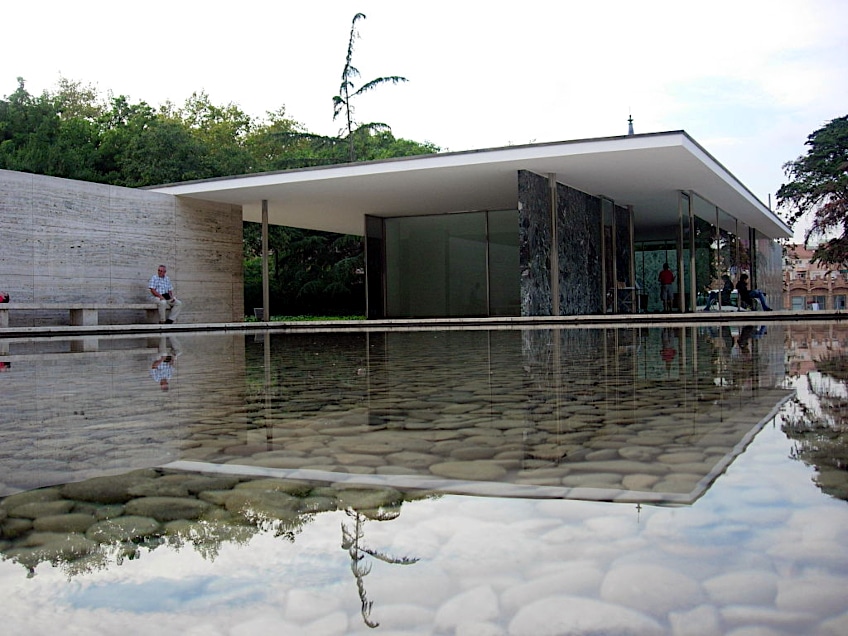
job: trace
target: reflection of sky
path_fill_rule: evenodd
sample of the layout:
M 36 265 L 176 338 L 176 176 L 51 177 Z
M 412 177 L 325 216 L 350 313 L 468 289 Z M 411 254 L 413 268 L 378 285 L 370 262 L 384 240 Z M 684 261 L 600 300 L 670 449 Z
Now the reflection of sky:
M 152 551 L 142 550 L 140 559 L 130 562 L 125 561 L 120 569 L 136 570 L 127 578 L 115 579 L 111 575 L 115 569 L 105 574 L 102 580 L 93 580 L 91 586 L 77 591 L 68 597 L 71 603 L 81 607 L 110 607 L 142 612 L 169 610 L 180 606 L 182 610 L 197 611 L 239 605 L 251 605 L 272 601 L 275 594 L 284 593 L 293 581 L 300 587 L 327 587 L 346 580 L 349 575 L 346 553 L 331 548 L 340 541 L 339 523 L 343 516 L 328 514 L 318 516 L 324 523 L 309 533 L 298 535 L 295 545 L 268 532 L 254 537 L 248 546 L 236 546 L 225 542 L 214 561 L 204 559 L 188 545 L 177 551 L 168 547 L 160 547 Z M 133 598 L 128 605 L 122 605 L 124 596 Z M 141 595 L 148 595 L 146 600 L 134 599 Z
M 141 613 L 164 611 L 192 611 L 201 610 L 209 605 L 219 608 L 258 602 L 265 600 L 264 590 L 255 580 L 242 586 L 233 586 L 231 582 L 217 577 L 166 579 L 152 579 L 143 583 L 102 583 L 78 590 L 68 595 L 67 600 L 72 606 L 80 608 L 103 608 Z
M 456 496 L 405 503 L 399 518 L 388 522 L 366 521 L 364 546 L 393 557 L 415 557 L 421 559 L 413 565 L 390 565 L 371 559 L 372 570 L 364 579 L 375 620 L 392 615 L 393 607 L 435 603 L 483 582 L 499 589 L 559 579 L 564 571 L 572 573 L 569 585 L 592 595 L 604 573 L 623 564 L 646 568 L 660 565 L 693 576 L 771 561 L 770 570 L 803 569 L 805 565 L 841 570 L 843 590 L 848 577 L 846 557 L 834 553 L 834 545 L 846 539 L 848 511 L 844 502 L 823 497 L 812 482 L 813 471 L 799 462 L 787 461 L 790 443 L 776 425 L 769 424 L 701 499 L 691 506 L 669 508 L 578 501 L 481 498 Z M 347 552 L 341 548 L 341 523 L 352 523 L 343 513 L 318 514 L 293 543 L 266 533 L 253 537 L 247 545 L 223 544 L 215 560 L 205 560 L 188 545 L 178 550 L 165 546 L 142 552 L 140 558 L 68 579 L 60 570 L 43 564 L 31 580 L 20 565 L 0 562 L 0 592 L 8 604 L 10 633 L 54 633 L 53 621 L 60 620 L 80 633 L 184 633 L 227 634 L 240 625 L 304 625 L 345 615 L 359 630 L 359 600 Z M 816 532 L 807 527 L 815 518 Z

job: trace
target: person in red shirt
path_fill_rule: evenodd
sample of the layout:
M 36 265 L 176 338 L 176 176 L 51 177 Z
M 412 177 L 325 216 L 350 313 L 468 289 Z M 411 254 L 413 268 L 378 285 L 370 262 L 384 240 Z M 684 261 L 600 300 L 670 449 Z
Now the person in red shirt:
M 672 302 L 673 298 L 672 291 L 672 285 L 675 279 L 674 273 L 670 270 L 668 263 L 664 263 L 662 269 L 659 274 L 658 278 L 660 285 L 660 298 L 663 304 L 663 312 L 670 312 L 672 308 Z

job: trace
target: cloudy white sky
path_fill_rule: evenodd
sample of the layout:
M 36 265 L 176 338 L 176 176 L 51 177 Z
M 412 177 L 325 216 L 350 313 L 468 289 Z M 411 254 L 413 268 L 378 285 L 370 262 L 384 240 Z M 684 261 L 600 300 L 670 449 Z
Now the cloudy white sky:
M 149 0 L 145 3 L 81 0 L 70 2 L 9 3 L 4 9 L 4 53 L 0 58 L 0 97 L 13 93 L 21 76 L 31 94 L 55 88 L 60 76 L 156 106 L 168 100 L 180 104 L 195 91 L 205 91 L 216 104 L 234 103 L 255 117 L 280 109 L 315 133 L 337 134 L 341 122 L 332 120 L 332 98 L 338 91 L 353 14 L 363 12 L 353 60 L 363 82 L 388 74 L 408 77 L 408 84 L 381 87 L 357 101 L 357 120 L 388 122 L 397 136 L 431 142 L 450 151 L 623 134 L 632 113 L 636 133 L 685 129 L 767 204 L 784 180 L 782 164 L 803 154 L 806 135 L 848 111 L 848 3 L 843 0 L 715 0 L 699 3 L 659 0 L 560 0 L 501 3 L 466 0 L 415 2 L 396 0 L 322 0 L 318 1 L 246 0 L 236 3 L 213 3 L 188 0 Z

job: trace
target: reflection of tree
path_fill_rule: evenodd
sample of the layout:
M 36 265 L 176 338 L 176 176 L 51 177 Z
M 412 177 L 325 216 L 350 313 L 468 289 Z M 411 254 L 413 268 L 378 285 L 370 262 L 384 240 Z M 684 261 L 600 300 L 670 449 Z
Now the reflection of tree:
M 404 501 L 435 496 L 431 494 L 405 494 L 390 488 L 336 488 L 294 480 L 241 477 L 224 479 L 226 486 L 217 478 L 206 478 L 206 487 L 178 498 L 167 498 L 171 505 L 179 501 L 179 513 L 166 501 L 161 508 L 149 507 L 142 518 L 127 510 L 135 504 L 150 499 L 140 494 L 147 489 L 155 493 L 166 483 L 198 479 L 191 473 L 159 471 L 141 471 L 19 493 L 0 499 L 0 559 L 19 563 L 33 577 L 39 564 L 49 563 L 65 572 L 69 577 L 105 569 L 138 559 L 162 546 L 175 550 L 192 549 L 206 559 L 214 562 L 225 544 L 247 545 L 257 534 L 266 533 L 293 543 L 306 526 L 320 513 L 342 510 L 359 516 L 353 530 L 345 537 L 345 545 L 358 562 L 368 556 L 394 563 L 413 563 L 416 559 L 392 559 L 362 546 L 362 522 L 366 519 L 384 521 L 396 518 Z M 56 506 L 64 512 L 50 517 L 58 525 L 50 532 L 39 532 L 28 509 L 33 506 Z M 360 567 L 353 570 L 359 582 L 369 571 Z M 103 495 L 104 482 L 115 487 Z M 95 500 L 96 492 L 101 492 L 101 500 Z
M 361 613 L 366 626 L 374 628 L 380 625 L 369 617 L 374 602 L 368 600 L 364 582 L 364 577 L 370 573 L 373 564 L 365 561 L 366 555 L 389 564 L 399 564 L 404 565 L 416 563 L 419 558 L 407 557 L 394 558 L 364 546 L 364 525 L 367 517 L 361 512 L 347 507 L 346 514 L 354 520 L 352 529 L 342 523 L 342 548 L 348 551 L 351 559 L 351 570 L 356 580 L 361 606 Z M 395 509 L 374 511 L 370 516 L 373 520 L 384 521 L 396 518 L 400 512 Z
M 843 354 L 830 356 L 817 362 L 818 373 L 809 373 L 805 377 L 807 383 L 805 395 L 795 399 L 793 411 L 785 418 L 782 430 L 788 437 L 796 442 L 791 456 L 817 468 L 816 482 L 823 492 L 848 501 L 848 415 L 848 356 Z

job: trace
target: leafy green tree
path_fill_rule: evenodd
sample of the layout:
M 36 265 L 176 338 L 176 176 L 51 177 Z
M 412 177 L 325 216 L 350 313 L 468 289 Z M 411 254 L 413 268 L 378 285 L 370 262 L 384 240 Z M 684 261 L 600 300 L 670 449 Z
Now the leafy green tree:
M 184 105 L 174 113 L 174 118 L 181 121 L 188 129 L 192 137 L 204 150 L 203 157 L 204 171 L 213 176 L 227 176 L 247 173 L 257 167 L 246 145 L 246 141 L 256 125 L 252 118 L 243 112 L 240 107 L 231 103 L 221 107 L 213 104 L 205 92 L 194 92 Z
M 388 125 L 381 123 L 372 123 L 356 126 L 353 117 L 354 109 L 352 103 L 353 99 L 381 85 L 388 83 L 395 84 L 408 81 L 405 77 L 395 75 L 376 78 L 366 83 L 357 89 L 354 80 L 360 76 L 360 72 L 352 63 L 353 52 L 355 40 L 360 37 L 356 27 L 358 20 L 367 18 L 363 13 L 357 13 L 352 20 L 348 47 L 338 95 L 333 98 L 334 106 L 334 121 L 340 114 L 344 113 L 346 125 L 346 135 L 349 147 L 349 159 L 352 163 L 356 158 L 354 144 L 354 128 L 379 131 L 388 129 Z
M 24 79 L 19 77 L 17 90 L 4 100 L 0 101 L 0 168 L 76 179 L 97 181 L 96 165 L 97 125 L 88 118 L 76 116 L 68 112 L 68 99 L 61 93 L 55 96 L 46 92 L 39 96 L 33 96 L 26 91 Z
M 112 99 L 112 108 L 101 118 L 102 134 L 99 150 L 99 168 L 109 183 L 129 187 L 139 187 L 214 176 L 204 166 L 205 147 L 178 118 L 157 113 L 156 109 L 142 101 L 132 105 L 124 95 Z
M 377 129 L 366 127 L 360 127 L 354 133 L 357 145 L 360 149 L 359 153 L 362 160 L 377 160 L 425 154 L 431 154 L 439 152 L 440 148 L 429 142 L 417 142 L 395 137 L 389 129 Z
M 806 155 L 784 164 L 784 172 L 791 181 L 782 185 L 777 193 L 778 206 L 786 208 L 788 224 L 793 225 L 809 212 L 813 214 L 812 223 L 805 236 L 805 242 L 816 236 L 826 237 L 836 235 L 825 242 L 815 250 L 812 259 L 821 263 L 848 265 L 848 115 L 835 119 L 809 135 L 805 144 L 808 148 Z
M 60 77 L 57 83 L 58 88 L 53 97 L 57 111 L 62 119 L 80 118 L 93 122 L 97 121 L 108 108 L 106 104 L 102 102 L 95 87 L 89 84 L 85 85 L 81 82 Z
M 267 143 L 270 147 L 277 146 L 284 150 L 272 159 L 269 169 L 291 169 L 322 165 L 333 165 L 349 162 L 349 140 L 337 137 L 330 137 L 292 130 L 270 131 Z M 360 161 L 367 161 L 406 156 L 437 153 L 441 148 L 429 142 L 418 142 L 394 137 L 390 130 L 364 126 L 354 131 L 352 136 L 358 149 L 357 156 Z
M 281 108 L 266 113 L 266 121 L 258 123 L 246 137 L 244 144 L 252 159 L 251 172 L 280 170 L 318 165 L 320 162 L 316 160 L 312 140 L 322 136 L 309 134 L 301 124 L 286 115 L 285 108 Z

